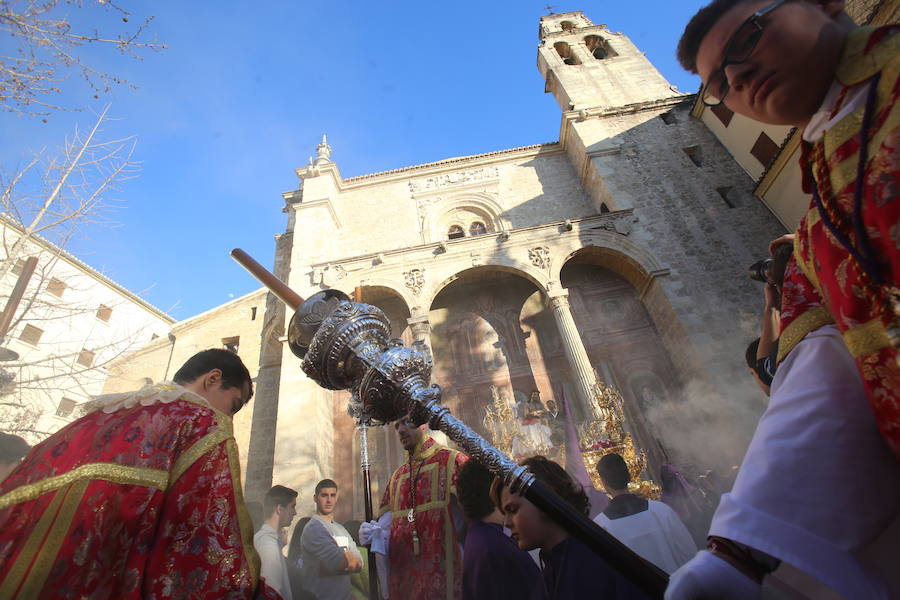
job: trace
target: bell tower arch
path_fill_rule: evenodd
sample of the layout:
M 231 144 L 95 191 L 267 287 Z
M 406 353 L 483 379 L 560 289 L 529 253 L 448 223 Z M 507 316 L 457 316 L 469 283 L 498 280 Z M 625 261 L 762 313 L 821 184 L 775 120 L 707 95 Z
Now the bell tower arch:
M 628 38 L 624 34 L 610 31 L 604 24 L 596 25 L 580 11 L 544 15 L 540 22 L 539 36 L 538 67 L 545 80 L 545 91 L 553 94 L 563 111 L 616 107 L 680 95 Z

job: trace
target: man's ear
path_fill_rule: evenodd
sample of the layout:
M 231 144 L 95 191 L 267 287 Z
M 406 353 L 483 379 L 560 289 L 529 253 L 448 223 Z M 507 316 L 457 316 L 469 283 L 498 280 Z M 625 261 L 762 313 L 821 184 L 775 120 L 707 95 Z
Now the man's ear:
M 215 368 L 208 372 L 204 376 L 204 385 L 207 389 L 216 388 L 221 384 L 222 380 L 222 372 L 219 368 Z

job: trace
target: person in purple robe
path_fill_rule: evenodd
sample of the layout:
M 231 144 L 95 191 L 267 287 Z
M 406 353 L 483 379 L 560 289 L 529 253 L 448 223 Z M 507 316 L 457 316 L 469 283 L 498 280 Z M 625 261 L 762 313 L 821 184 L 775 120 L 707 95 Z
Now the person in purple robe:
M 650 600 L 648 596 L 618 573 L 602 558 L 560 526 L 523 496 L 511 493 L 499 478 L 495 480 L 491 488 L 491 498 L 506 517 L 514 539 L 523 551 L 539 548 L 542 567 L 542 588 L 529 597 L 534 599 L 551 600 L 598 598 L 606 600 Z M 536 478 L 587 517 L 590 505 L 582 486 L 578 483 L 558 464 L 541 455 L 520 461 Z
M 463 555 L 462 600 L 492 600 L 498 598 L 514 598 L 524 600 L 534 597 L 535 592 L 541 589 L 541 576 L 539 568 L 528 553 L 519 549 L 518 545 L 504 531 L 503 523 L 505 519 L 490 498 L 490 492 L 493 476 L 486 468 L 474 460 L 470 460 L 459 471 L 457 482 L 458 499 L 468 523 Z

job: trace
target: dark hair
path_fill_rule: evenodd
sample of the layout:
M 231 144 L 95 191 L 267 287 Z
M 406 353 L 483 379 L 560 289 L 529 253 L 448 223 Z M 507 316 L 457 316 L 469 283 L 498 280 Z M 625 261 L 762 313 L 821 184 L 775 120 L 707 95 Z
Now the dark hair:
M 353 539 L 355 544 L 358 546 L 360 545 L 359 540 L 359 531 L 361 524 L 361 522 L 357 520 L 350 520 L 343 524 L 344 527 Z
M 325 479 L 322 480 L 316 485 L 314 493 L 317 496 L 322 489 L 333 488 L 336 490 L 338 489 L 337 483 L 331 479 Z
M 676 55 L 678 60 L 683 68 L 692 73 L 697 73 L 696 59 L 701 43 L 708 33 L 722 17 L 726 13 L 734 7 L 750 0 L 713 0 L 710 4 L 698 11 L 687 24 L 678 45 Z
M 536 456 L 522 460 L 519 464 L 527 467 L 537 480 L 546 486 L 584 515 L 588 517 L 590 509 L 590 502 L 584 491 L 583 486 L 576 481 L 557 463 L 543 456 Z M 490 491 L 490 497 L 501 512 L 505 514 L 500 501 L 501 492 L 504 485 L 500 478 L 495 478 Z
M 288 559 L 292 565 L 299 559 L 302 551 L 301 540 L 303 531 L 305 527 L 311 519 L 310 517 L 304 517 L 299 519 L 293 531 L 289 546 L 288 555 Z
M 196 354 L 187 360 L 175 374 L 173 378 L 174 382 L 180 384 L 189 383 L 201 376 L 215 369 L 219 369 L 222 373 L 222 385 L 224 389 L 243 386 L 246 381 L 250 387 L 250 393 L 248 399 L 252 398 L 253 392 L 252 380 L 249 371 L 237 354 L 225 349 L 207 349 Z
M 22 459 L 31 449 L 30 445 L 21 437 L 17 435 L 0 432 L 0 463 L 13 463 Z
M 277 505 L 286 506 L 297 499 L 298 492 L 292 489 L 279 485 L 275 485 L 267 492 L 264 498 L 264 518 L 268 519 L 273 513 Z
M 458 474 L 457 485 L 458 500 L 465 516 L 473 520 L 481 520 L 494 511 L 495 505 L 490 496 L 490 490 L 494 477 L 485 467 L 472 458 L 463 465 Z
M 602 457 L 596 465 L 596 469 L 607 490 L 619 490 L 626 489 L 631 478 L 627 465 L 623 458 L 618 453 L 611 453 Z
M 751 370 L 756 370 L 757 362 L 757 356 L 760 339 L 761 338 L 757 338 L 749 344 L 746 350 L 745 355 L 745 359 L 748 366 Z

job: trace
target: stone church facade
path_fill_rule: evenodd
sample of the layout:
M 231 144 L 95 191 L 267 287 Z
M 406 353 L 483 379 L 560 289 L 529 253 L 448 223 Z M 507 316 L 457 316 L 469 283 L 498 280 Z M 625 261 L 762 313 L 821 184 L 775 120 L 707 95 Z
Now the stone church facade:
M 597 417 L 592 387 L 599 380 L 621 392 L 628 429 L 648 459 L 647 477 L 657 477 L 661 463 L 671 462 L 727 485 L 765 403 L 744 366 L 744 349 L 756 335 L 763 287 L 747 278 L 746 267 L 765 255 L 768 242 L 786 230 L 752 193 L 754 182 L 702 122 L 690 116 L 694 97 L 676 91 L 625 35 L 595 24 L 580 11 L 543 16 L 539 29 L 538 67 L 561 110 L 560 141 L 342 178 L 335 151 L 323 139 L 311 164 L 298 170 L 299 188 L 284 194 L 287 227 L 277 239 L 273 270 L 304 298 L 329 286 L 381 307 L 390 317 L 394 336 L 428 349 L 435 361 L 434 376 L 451 411 L 490 439 L 495 434 L 488 414 L 492 401 L 503 398 L 516 422 L 519 454 L 539 452 L 561 455 L 560 446 L 585 443 L 578 432 Z M 339 519 L 363 517 L 354 422 L 346 415 L 347 393 L 323 390 L 306 378 L 284 341 L 285 308 L 269 294 L 252 296 L 254 324 L 244 323 L 250 312 L 227 305 L 206 314 L 207 346 L 219 345 L 231 328 L 244 327 L 253 341 L 238 348 L 256 378 L 257 391 L 249 411 L 237 420 L 248 500 L 257 501 L 273 482 L 301 490 L 299 513 L 312 512 L 312 487 L 324 476 L 338 480 L 345 498 Z M 403 456 L 391 427 L 370 433 L 375 501 Z M 162 376 L 142 372 L 139 357 L 119 364 L 121 379 Z M 152 352 L 181 354 L 176 340 L 159 340 Z

